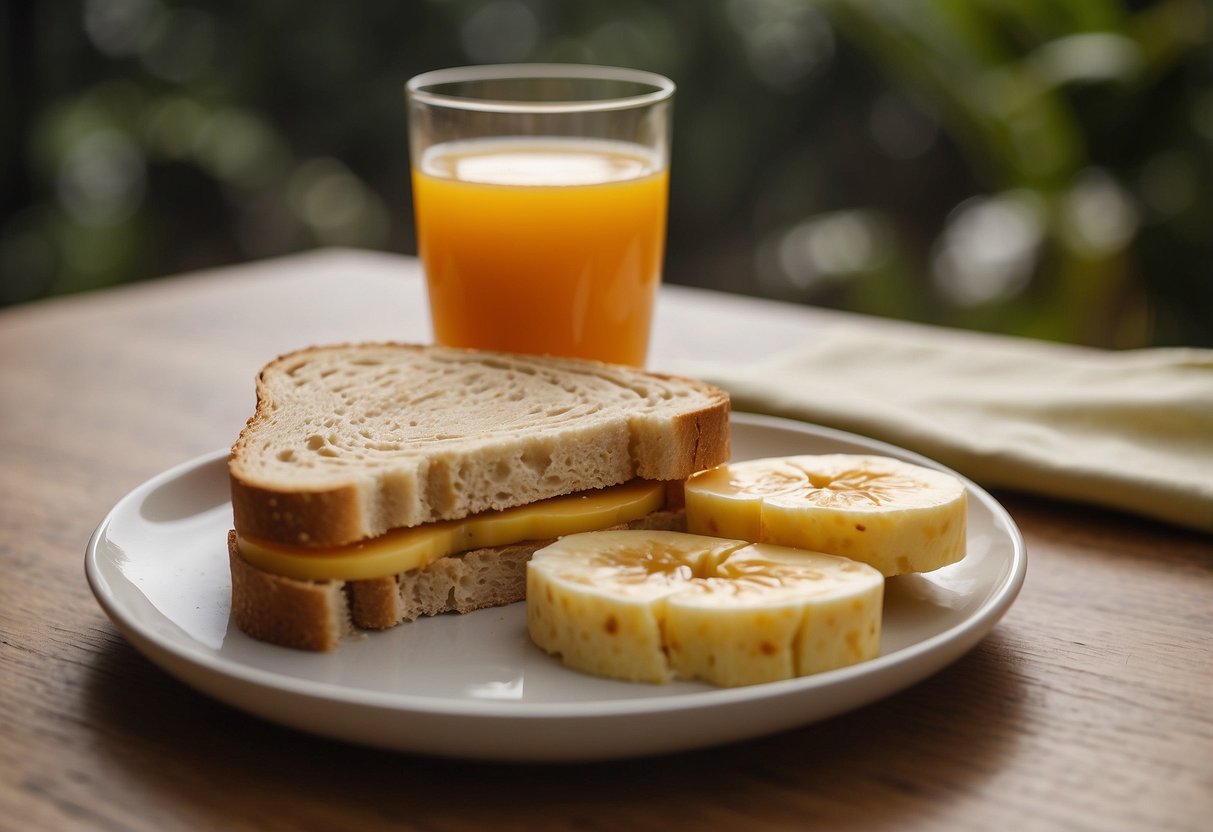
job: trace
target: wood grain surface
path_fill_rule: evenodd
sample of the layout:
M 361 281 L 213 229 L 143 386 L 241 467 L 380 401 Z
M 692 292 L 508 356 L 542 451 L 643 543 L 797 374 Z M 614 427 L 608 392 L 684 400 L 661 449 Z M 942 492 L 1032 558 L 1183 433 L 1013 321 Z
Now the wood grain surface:
M 334 250 L 21 307 L 0 313 L 0 724 L 0 830 L 591 829 L 1204 830 L 1213 814 L 1213 539 L 1129 517 L 1015 494 L 997 493 L 1025 535 L 1029 553 L 1028 578 L 1018 601 L 990 636 L 954 665 L 899 695 L 818 724 L 738 745 L 653 759 L 586 765 L 540 766 L 474 764 L 367 750 L 280 728 L 219 704 L 170 678 L 129 646 L 103 614 L 83 580 L 83 552 L 91 532 L 116 501 L 143 480 L 177 463 L 230 444 L 252 408 L 252 376 L 269 357 L 309 343 L 382 338 L 429 340 L 417 264 L 406 258 Z M 751 334 L 731 350 L 760 354 L 804 336 L 826 313 L 670 288 L 662 298 L 654 354 L 659 357 L 722 349 L 720 332 L 731 327 Z

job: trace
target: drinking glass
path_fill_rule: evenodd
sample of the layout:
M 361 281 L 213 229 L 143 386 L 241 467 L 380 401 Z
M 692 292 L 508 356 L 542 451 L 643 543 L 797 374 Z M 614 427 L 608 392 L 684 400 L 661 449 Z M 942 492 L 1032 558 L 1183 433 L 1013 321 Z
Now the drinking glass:
M 435 339 L 440 344 L 539 354 L 567 355 L 642 366 L 646 360 L 653 307 L 660 280 L 665 249 L 671 109 L 675 84 L 660 75 L 628 69 L 582 65 L 526 64 L 443 69 L 419 75 L 407 83 L 411 169 L 419 254 L 425 271 Z

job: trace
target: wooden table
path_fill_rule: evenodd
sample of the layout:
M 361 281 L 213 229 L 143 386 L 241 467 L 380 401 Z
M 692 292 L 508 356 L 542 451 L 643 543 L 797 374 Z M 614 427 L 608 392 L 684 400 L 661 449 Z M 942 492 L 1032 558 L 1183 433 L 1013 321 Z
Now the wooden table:
M 353 829 L 705 828 L 1207 830 L 1213 811 L 1213 539 L 1134 518 L 1007 493 L 997 493 L 1025 534 L 1029 553 L 1028 579 L 1016 605 L 978 648 L 939 674 L 892 698 L 818 724 L 729 747 L 640 761 L 552 767 L 473 764 L 367 750 L 279 728 L 214 702 L 162 673 L 121 638 L 91 596 L 82 573 L 83 547 L 100 518 L 133 486 L 176 463 L 230 444 L 252 407 L 252 375 L 270 356 L 307 344 L 355 339 L 429 340 L 417 262 L 387 255 L 332 250 L 32 305 L 0 313 L 0 799 L 0 829 Z M 799 341 L 831 314 L 669 286 L 662 295 L 653 361 L 700 354 L 758 355 Z

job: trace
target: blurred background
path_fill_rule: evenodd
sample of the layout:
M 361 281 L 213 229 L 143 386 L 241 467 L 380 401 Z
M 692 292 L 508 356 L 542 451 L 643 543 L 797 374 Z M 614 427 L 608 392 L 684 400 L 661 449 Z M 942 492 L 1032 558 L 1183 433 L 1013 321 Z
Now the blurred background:
M 1213 345 L 1213 2 L 1209 0 L 636 0 L 365 0 L 361 2 L 152 0 L 4 0 L 0 84 L 0 306 L 325 246 L 350 246 L 415 254 L 402 83 L 421 70 L 471 63 L 562 61 L 632 66 L 666 74 L 677 82 L 667 281 L 893 317 L 1098 346 Z

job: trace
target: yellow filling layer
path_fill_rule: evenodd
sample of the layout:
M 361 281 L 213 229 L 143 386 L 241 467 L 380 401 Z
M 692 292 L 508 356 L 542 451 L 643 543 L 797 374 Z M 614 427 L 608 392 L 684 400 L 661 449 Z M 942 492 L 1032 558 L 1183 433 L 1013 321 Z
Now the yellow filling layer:
M 468 518 L 394 530 L 376 538 L 341 547 L 311 549 L 259 541 L 241 536 L 238 540 L 239 552 L 250 564 L 265 572 L 302 580 L 363 580 L 384 577 L 426 566 L 441 557 L 480 548 L 503 546 L 606 528 L 640 519 L 664 506 L 666 491 L 665 483 L 638 480 L 598 491 L 549 499 L 521 507 L 479 514 Z

